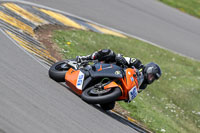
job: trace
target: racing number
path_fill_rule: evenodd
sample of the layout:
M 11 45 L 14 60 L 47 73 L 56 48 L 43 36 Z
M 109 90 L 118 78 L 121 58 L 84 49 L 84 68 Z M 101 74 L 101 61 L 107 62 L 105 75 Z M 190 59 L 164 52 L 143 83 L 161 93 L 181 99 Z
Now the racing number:
M 134 86 L 129 92 L 129 101 L 133 100 L 137 95 L 138 94 L 136 86 Z

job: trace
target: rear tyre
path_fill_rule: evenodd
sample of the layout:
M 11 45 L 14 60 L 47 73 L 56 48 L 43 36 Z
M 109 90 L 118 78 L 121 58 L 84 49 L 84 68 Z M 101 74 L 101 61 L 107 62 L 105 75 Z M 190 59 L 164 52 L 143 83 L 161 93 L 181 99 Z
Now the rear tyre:
M 115 106 L 115 101 L 107 103 L 104 104 L 100 104 L 101 108 L 104 110 L 112 110 Z
M 65 75 L 67 71 L 68 71 L 70 67 L 67 65 L 66 61 L 62 61 L 58 62 L 52 65 L 49 70 L 49 77 L 54 80 L 58 82 L 65 82 Z
M 99 88 L 96 88 L 93 86 L 89 88 L 85 90 L 84 90 L 81 96 L 81 98 L 85 101 L 90 104 L 103 104 L 108 103 L 114 101 L 120 96 L 121 96 L 121 92 L 120 88 L 116 87 L 117 88 L 111 88 L 104 90 L 99 90 Z

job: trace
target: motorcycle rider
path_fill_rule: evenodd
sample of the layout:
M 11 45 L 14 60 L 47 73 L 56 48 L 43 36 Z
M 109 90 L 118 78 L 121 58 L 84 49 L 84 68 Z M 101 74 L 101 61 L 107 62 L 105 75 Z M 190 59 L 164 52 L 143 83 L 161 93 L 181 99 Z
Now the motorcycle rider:
M 123 57 L 123 55 L 119 54 L 115 54 L 112 50 L 108 49 L 101 49 L 103 50 L 95 51 L 93 54 L 85 56 L 78 56 L 76 57 L 77 61 L 86 60 L 94 60 L 103 61 L 106 63 L 115 63 L 120 66 L 126 66 L 130 68 L 132 67 L 136 68 L 137 78 L 138 78 L 139 90 L 140 88 L 139 92 L 140 92 L 146 88 L 147 86 L 148 85 L 154 82 L 154 80 L 156 80 L 160 78 L 161 76 L 161 70 L 159 66 L 156 63 L 152 62 L 149 63 L 145 65 L 143 65 L 139 59 L 132 58 L 128 57 Z

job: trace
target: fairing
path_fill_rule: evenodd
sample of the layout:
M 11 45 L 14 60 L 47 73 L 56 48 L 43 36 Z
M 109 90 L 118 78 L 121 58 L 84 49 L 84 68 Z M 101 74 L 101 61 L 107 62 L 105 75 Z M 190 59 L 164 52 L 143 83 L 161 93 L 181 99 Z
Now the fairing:
M 108 64 L 98 63 L 94 65 L 90 71 L 90 73 L 92 78 L 106 77 L 113 78 L 123 78 L 123 72 L 122 68 L 118 66 L 113 64 Z

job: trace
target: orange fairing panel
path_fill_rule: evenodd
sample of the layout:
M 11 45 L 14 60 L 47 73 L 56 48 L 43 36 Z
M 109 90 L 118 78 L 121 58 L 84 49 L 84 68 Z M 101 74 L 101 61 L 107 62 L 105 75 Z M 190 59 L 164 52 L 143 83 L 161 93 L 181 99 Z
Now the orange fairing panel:
M 104 86 L 104 89 L 113 88 L 114 87 L 118 87 L 118 84 L 114 83 L 116 82 L 112 82 L 108 84 L 109 85 Z
M 84 78 L 84 74 L 79 70 L 75 70 L 71 68 L 70 68 L 66 74 L 65 77 L 66 84 L 72 89 L 79 95 L 83 94 L 82 93 L 82 90 Z
M 126 82 L 127 88 L 128 90 L 132 89 L 135 85 L 138 90 L 138 83 L 135 70 L 130 68 L 129 67 L 126 71 L 126 80 L 127 84 Z
M 121 79 L 123 90 L 124 91 L 122 96 L 117 99 L 120 100 L 129 100 L 133 98 L 133 96 L 129 94 L 136 94 L 132 92 L 136 90 L 137 92 L 139 88 L 138 87 L 138 83 L 136 73 L 134 69 L 129 68 L 127 69 L 126 70 L 126 76 L 122 79 Z

